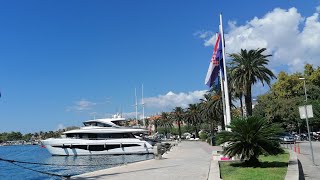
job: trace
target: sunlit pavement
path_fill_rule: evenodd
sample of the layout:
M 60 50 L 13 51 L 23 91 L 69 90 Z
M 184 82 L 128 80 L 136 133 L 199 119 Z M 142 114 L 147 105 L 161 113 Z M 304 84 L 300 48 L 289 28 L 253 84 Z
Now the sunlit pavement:
M 304 174 L 304 178 L 307 180 L 319 180 L 320 178 L 320 142 L 316 141 L 312 141 L 312 143 L 314 158 L 315 165 L 313 164 L 312 159 L 309 141 L 302 141 L 298 144 L 300 144 L 300 154 L 298 154 L 298 158 L 301 163 L 303 172 Z

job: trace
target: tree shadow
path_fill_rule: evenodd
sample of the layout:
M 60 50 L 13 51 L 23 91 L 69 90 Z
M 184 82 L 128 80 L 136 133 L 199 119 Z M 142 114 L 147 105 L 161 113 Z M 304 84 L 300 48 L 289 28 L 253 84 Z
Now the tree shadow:
M 246 167 L 261 168 L 268 168 L 283 167 L 288 167 L 288 162 L 283 162 L 273 161 L 271 162 L 260 162 L 259 166 L 253 167 L 255 166 L 248 165 L 247 163 L 243 162 L 238 162 L 230 164 L 230 166 L 235 167 Z

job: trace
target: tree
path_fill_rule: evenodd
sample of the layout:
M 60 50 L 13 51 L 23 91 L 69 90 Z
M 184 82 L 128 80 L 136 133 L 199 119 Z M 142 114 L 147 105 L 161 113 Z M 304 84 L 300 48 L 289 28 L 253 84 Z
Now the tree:
M 211 134 L 212 135 L 214 134 L 216 126 L 217 126 L 217 119 L 219 119 L 217 116 L 218 113 L 217 112 L 213 105 L 214 104 L 213 97 L 210 92 L 209 94 L 204 94 L 204 98 L 199 100 L 201 101 L 200 105 L 200 116 L 204 119 L 206 123 L 208 123 Z
M 172 122 L 169 116 L 169 113 L 163 112 L 161 114 L 160 120 L 159 118 L 158 126 L 164 128 L 164 131 L 167 138 L 167 134 L 168 134 L 170 129 L 173 127 Z
M 223 152 L 223 153 L 231 157 L 238 155 L 240 156 L 241 160 L 245 160 L 245 163 L 249 166 L 255 167 L 259 165 L 258 157 L 263 154 L 270 155 L 275 155 L 279 154 L 283 152 L 283 150 L 280 146 L 280 140 L 277 135 L 282 131 L 279 125 L 273 123 L 269 123 L 264 119 L 252 116 L 247 118 L 237 118 L 231 121 L 229 128 L 231 128 L 231 131 L 223 131 L 217 134 L 217 143 L 219 144 L 228 143 Z
M 178 124 L 179 137 L 181 138 L 182 133 L 181 132 L 181 123 L 183 119 L 184 111 L 181 107 L 176 107 L 175 109 L 174 107 L 173 113 L 173 117 Z
M 254 50 L 249 50 L 249 51 L 241 49 L 241 52 L 238 54 L 234 53 L 229 55 L 232 59 L 231 66 L 231 75 L 234 81 L 238 83 L 239 86 L 243 86 L 244 90 L 245 104 L 248 115 L 251 116 L 252 114 L 252 85 L 260 81 L 264 85 L 266 82 L 270 87 L 270 82 L 272 78 L 276 78 L 273 72 L 266 67 L 269 61 L 270 60 L 266 59 L 272 55 L 265 55 L 261 54 L 267 49 L 265 48 L 258 49 Z
M 198 104 L 189 104 L 189 108 L 188 106 L 186 114 L 186 119 L 190 125 L 191 124 L 195 129 L 195 135 L 197 139 L 199 136 L 199 125 L 201 124 L 200 111 L 200 105 Z
M 272 86 L 269 92 L 258 97 L 258 103 L 254 109 L 254 115 L 258 115 L 264 117 L 270 122 L 280 123 L 287 131 L 293 131 L 300 132 L 302 129 L 302 132 L 306 130 L 306 126 L 305 121 L 300 119 L 298 110 L 299 106 L 304 105 L 305 103 L 304 85 L 303 81 L 298 78 L 304 77 L 306 81 L 306 85 L 308 100 L 308 104 L 311 104 L 313 106 L 314 118 L 310 118 L 310 124 L 314 131 L 320 130 L 320 117 L 318 114 L 320 111 L 319 98 L 320 100 L 320 67 L 316 68 L 309 64 L 305 64 L 304 74 L 298 72 L 291 74 L 284 72 L 280 72 L 278 75 L 277 80 Z

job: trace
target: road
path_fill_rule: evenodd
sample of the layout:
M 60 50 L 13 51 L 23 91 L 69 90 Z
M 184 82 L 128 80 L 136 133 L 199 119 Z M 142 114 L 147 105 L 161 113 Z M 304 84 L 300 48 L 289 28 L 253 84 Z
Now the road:
M 298 154 L 298 158 L 301 163 L 303 172 L 304 174 L 304 179 L 309 180 L 319 180 L 320 176 L 320 142 L 316 141 L 312 141 L 312 143 L 314 158 L 315 165 L 313 164 L 312 159 L 310 148 L 310 144 L 309 141 L 303 141 L 300 143 L 300 154 Z

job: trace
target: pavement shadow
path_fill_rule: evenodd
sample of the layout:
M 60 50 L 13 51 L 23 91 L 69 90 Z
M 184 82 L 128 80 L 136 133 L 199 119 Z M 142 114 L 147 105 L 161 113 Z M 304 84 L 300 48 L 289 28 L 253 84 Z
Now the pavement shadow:
M 303 168 L 301 163 L 299 159 L 298 161 L 299 175 L 299 180 L 305 180 Z

